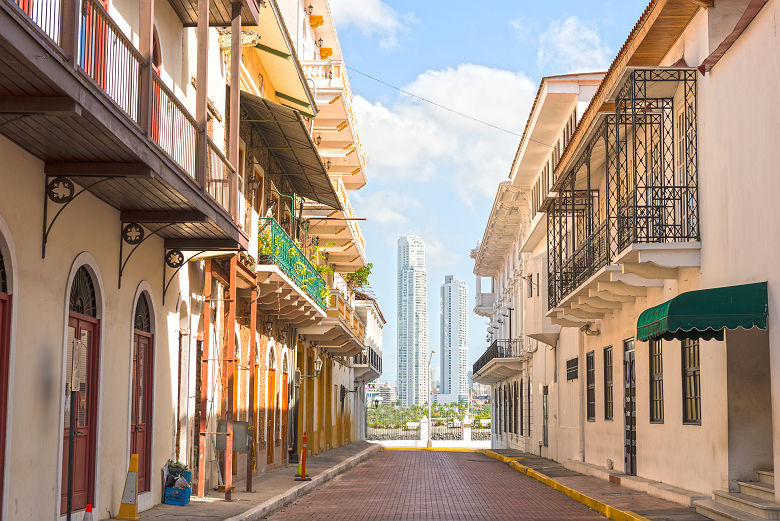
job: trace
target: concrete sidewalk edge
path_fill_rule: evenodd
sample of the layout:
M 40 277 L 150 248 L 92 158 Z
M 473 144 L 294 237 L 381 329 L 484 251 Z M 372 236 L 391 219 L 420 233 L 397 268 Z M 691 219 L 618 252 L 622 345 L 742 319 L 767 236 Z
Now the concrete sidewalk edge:
M 382 448 L 378 445 L 373 445 L 325 471 L 313 477 L 311 481 L 303 482 L 289 490 L 250 509 L 245 512 L 229 518 L 224 521 L 256 521 L 265 518 L 330 481 L 337 476 L 356 466 L 372 456 Z
M 512 468 L 528 476 L 537 480 L 598 512 L 615 521 L 649 521 L 648 519 L 633 512 L 619 509 L 588 496 L 576 490 L 566 486 L 537 471 L 516 461 L 523 458 L 507 457 L 488 449 L 479 451 L 492 458 L 507 464 Z

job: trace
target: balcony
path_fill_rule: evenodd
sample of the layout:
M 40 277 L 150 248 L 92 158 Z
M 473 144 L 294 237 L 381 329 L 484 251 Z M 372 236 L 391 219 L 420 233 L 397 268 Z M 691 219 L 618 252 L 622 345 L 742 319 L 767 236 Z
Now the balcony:
M 342 210 L 335 210 L 331 207 L 308 200 L 304 203 L 303 214 L 309 225 L 308 231 L 311 236 L 316 237 L 318 246 L 325 256 L 327 264 L 334 267 L 335 271 L 339 273 L 352 273 L 366 265 L 365 246 L 365 241 L 354 211 L 349 201 L 349 197 L 342 179 L 336 178 L 331 181 Z
M 523 350 L 523 341 L 518 339 L 516 340 L 496 340 L 490 345 L 482 356 L 473 364 L 473 381 L 480 384 L 491 385 L 501 380 L 517 374 L 522 369 L 522 364 L 527 358 Z
M 270 217 L 260 218 L 258 265 L 256 269 L 260 288 L 259 306 L 266 311 L 275 314 L 295 327 L 310 325 L 326 317 L 327 299 L 328 292 L 326 282 L 311 262 L 277 221 Z
M 236 249 L 248 245 L 248 238 L 241 231 L 231 210 L 235 205 L 234 170 L 217 146 L 209 142 L 183 104 L 159 78 L 97 0 L 64 0 L 57 2 L 31 2 L 0 0 L 0 91 L 0 131 L 19 146 L 44 161 L 47 180 L 61 178 L 81 186 L 106 203 L 123 211 L 122 221 L 128 215 L 166 240 L 166 247 L 185 249 Z
M 315 342 L 318 346 L 326 349 L 329 353 L 339 356 L 352 356 L 363 351 L 365 344 L 365 325 L 348 301 L 339 290 L 331 290 L 329 295 L 326 313 L 326 318 L 322 319 L 318 324 L 300 328 L 299 333 L 304 336 L 307 341 Z
M 368 382 L 376 380 L 382 374 L 382 357 L 380 353 L 371 347 L 367 346 L 365 352 L 352 356 L 351 366 L 354 370 L 354 377 L 356 381 Z
M 496 293 L 478 293 L 475 294 L 475 305 L 474 312 L 481 316 L 488 317 L 492 317 L 496 300 Z
M 680 269 L 699 267 L 696 138 L 696 71 L 692 69 L 627 69 L 615 96 L 615 113 L 600 115 L 586 137 L 585 144 L 573 164 L 557 181 L 552 190 L 559 194 L 547 204 L 548 264 L 548 316 L 560 325 L 571 326 L 606 317 L 645 292 L 647 286 L 662 286 L 665 280 L 676 279 Z
M 353 110 L 353 98 L 346 67 L 343 61 L 301 61 L 305 77 L 314 83 L 319 111 L 315 120 L 314 131 L 315 136 L 319 136 L 319 150 L 323 160 L 330 161 L 330 173 L 342 178 L 347 188 L 351 190 L 362 187 L 366 183 L 365 170 L 366 159 L 357 129 L 357 119 Z

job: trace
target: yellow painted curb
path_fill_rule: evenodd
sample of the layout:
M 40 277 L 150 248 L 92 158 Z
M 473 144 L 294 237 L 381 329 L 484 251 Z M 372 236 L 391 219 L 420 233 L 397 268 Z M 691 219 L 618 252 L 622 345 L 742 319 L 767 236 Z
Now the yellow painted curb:
M 517 460 L 523 457 L 507 457 L 500 454 L 494 451 L 487 449 L 482 449 L 478 451 L 492 458 L 504 463 L 509 463 Z
M 521 473 L 525 474 L 564 494 L 598 512 L 615 521 L 649 521 L 648 519 L 633 512 L 621 510 L 611 506 L 564 485 L 537 471 L 521 464 L 516 461 L 511 461 L 509 466 Z M 487 453 L 493 451 L 486 451 L 485 454 L 489 456 L 495 457 Z

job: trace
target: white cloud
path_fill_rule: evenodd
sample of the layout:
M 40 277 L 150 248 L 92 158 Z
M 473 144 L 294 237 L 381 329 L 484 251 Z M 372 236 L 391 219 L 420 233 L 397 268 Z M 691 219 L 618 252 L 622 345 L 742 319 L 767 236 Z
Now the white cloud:
M 400 36 L 408 30 L 408 25 L 419 22 L 412 13 L 400 13 L 381 0 L 331 0 L 331 6 L 336 24 L 340 27 L 356 26 L 364 35 L 373 36 L 379 36 L 379 45 L 384 48 L 390 48 L 398 46 Z
M 537 65 L 546 73 L 561 73 L 592 72 L 606 69 L 609 65 L 612 52 L 602 41 L 597 28 L 593 23 L 572 16 L 564 20 L 553 21 L 545 31 L 538 38 Z
M 359 129 L 368 157 L 370 178 L 382 180 L 401 180 L 406 183 L 438 185 L 440 193 L 453 190 L 465 204 L 472 206 L 476 201 L 493 196 L 498 181 L 507 177 L 519 136 L 480 123 L 406 95 L 402 95 L 390 104 L 372 103 L 357 95 L 355 102 Z M 534 84 L 525 74 L 470 64 L 463 64 L 455 68 L 424 72 L 403 89 L 466 115 L 521 134 L 536 88 Z

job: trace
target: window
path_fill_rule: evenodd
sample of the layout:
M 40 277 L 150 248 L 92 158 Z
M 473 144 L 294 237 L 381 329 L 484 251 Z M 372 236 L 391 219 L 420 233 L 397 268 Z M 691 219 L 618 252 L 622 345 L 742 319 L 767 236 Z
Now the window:
M 574 358 L 566 361 L 566 377 L 567 381 L 576 380 L 578 377 L 578 358 Z
M 543 421 L 542 438 L 543 444 L 546 448 L 548 445 L 548 420 L 549 416 L 548 405 L 548 394 L 549 396 L 548 386 L 544 386 L 542 393 L 542 407 Z
M 595 421 L 595 356 L 593 351 L 586 354 L 586 378 L 587 388 L 586 386 L 587 394 L 587 417 L 588 421 Z
M 518 399 L 518 385 L 516 381 L 514 384 L 514 400 L 515 404 L 514 413 L 515 417 L 514 418 L 514 431 L 513 429 L 514 434 L 518 434 L 518 432 L 522 433 L 522 430 L 518 431 L 518 416 L 522 419 L 522 415 L 518 411 L 522 406 L 521 402 Z
M 605 420 L 613 420 L 613 370 L 612 347 L 609 346 L 604 348 L 604 412 Z
M 650 421 L 654 423 L 663 423 L 664 417 L 663 392 L 663 374 L 662 351 L 662 344 L 661 340 L 650 340 Z
M 519 413 L 520 418 L 519 431 L 521 435 L 524 433 L 524 423 L 523 410 L 524 404 L 523 406 L 524 392 L 523 382 L 521 379 L 520 384 L 519 396 L 520 400 L 520 415 Z
M 533 296 L 533 275 L 529 274 L 526 281 L 527 285 L 527 298 L 532 298 Z
M 537 271 L 536 278 L 536 296 L 538 297 L 540 294 L 540 276 L 538 272 Z
M 683 423 L 688 424 L 701 424 L 701 405 L 699 341 L 687 339 L 681 342 L 683 363 Z
M 529 373 L 527 384 L 527 392 L 526 401 L 527 415 L 526 432 L 527 436 L 531 436 L 531 377 Z

